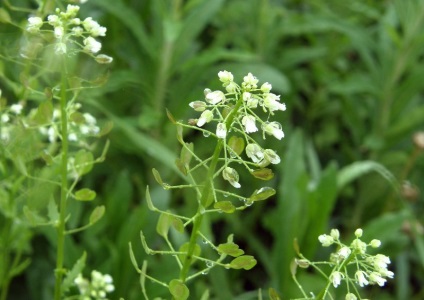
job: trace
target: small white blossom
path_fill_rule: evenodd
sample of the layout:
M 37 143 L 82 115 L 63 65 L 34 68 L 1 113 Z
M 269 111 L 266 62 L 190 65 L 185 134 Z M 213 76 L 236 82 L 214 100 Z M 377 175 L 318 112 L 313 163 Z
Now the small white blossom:
M 389 257 L 382 254 L 378 254 L 373 257 L 373 264 L 376 269 L 387 269 L 388 265 L 391 262 Z
M 269 109 L 270 113 L 271 112 L 279 110 L 284 111 L 286 110 L 286 108 L 285 104 L 279 102 L 279 100 L 280 96 L 278 94 L 278 96 L 272 93 L 268 93 L 264 95 L 263 102 L 263 106 Z
M 364 231 L 360 228 L 359 228 L 355 230 L 355 236 L 359 238 L 360 237 L 362 236 L 363 232 Z
M 346 294 L 345 300 L 357 300 L 357 298 L 353 293 L 350 293 Z
M 345 246 L 343 247 L 339 250 L 338 251 L 337 253 L 340 258 L 344 259 L 348 258 L 351 253 L 351 249 L 348 247 Z
M 339 240 L 340 234 L 339 230 L 337 229 L 331 229 L 330 234 L 335 240 Z
M 76 36 L 82 36 L 83 32 L 83 28 L 79 26 L 75 26 L 77 27 L 73 27 L 71 30 L 71 34 L 75 35 Z
M 58 16 L 56 15 L 49 15 L 47 18 L 49 24 L 54 27 L 62 26 L 62 22 Z
M 358 283 L 361 287 L 363 287 L 369 284 L 369 282 L 366 278 L 365 275 L 367 274 L 363 271 L 359 270 L 355 273 L 355 277 Z
M 272 87 L 272 85 L 270 83 L 266 82 L 263 84 L 262 84 L 261 88 L 260 88 L 263 93 L 269 93 L 271 91 Z
M 232 81 L 228 83 L 225 87 L 226 91 L 229 93 L 235 93 L 237 91 L 238 87 L 238 85 L 234 82 Z
M 55 53 L 59 55 L 62 55 L 67 53 L 67 47 L 65 43 L 60 42 L 55 44 Z
M 190 102 L 189 105 L 192 108 L 196 111 L 201 112 L 205 110 L 206 108 L 206 103 L 202 101 L 192 101 L 194 102 Z
M 200 117 L 197 122 L 197 126 L 200 127 L 201 127 L 206 123 L 210 122 L 213 118 L 213 114 L 212 111 L 208 110 L 204 110 L 206 111 L 203 111 Z
M 43 24 L 43 22 L 41 18 L 37 17 L 31 17 L 29 18 L 28 19 L 28 23 L 27 28 L 26 28 L 28 32 L 33 33 L 38 33 L 40 29 Z
M 334 242 L 334 238 L 331 236 L 324 234 L 323 234 L 319 236 L 318 239 L 323 246 L 326 247 L 327 247 L 333 244 Z
M 225 167 L 222 173 L 225 180 L 229 181 L 230 184 L 236 188 L 240 188 L 241 186 L 238 181 L 239 181 L 239 176 L 236 170 L 230 167 Z
M 234 79 L 234 77 L 232 73 L 224 70 L 219 72 L 218 73 L 219 80 L 225 84 L 226 83 L 232 82 Z
M 281 129 L 281 124 L 280 124 L 277 122 L 267 122 L 262 125 L 262 130 L 266 133 L 272 135 L 276 138 L 280 140 L 284 137 L 284 133 Z
M 330 280 L 332 281 L 334 287 L 336 288 L 340 285 L 342 277 L 343 278 L 344 278 L 344 274 L 338 271 L 333 271 L 330 276 Z
M 83 26 L 86 31 L 93 37 L 101 36 L 105 36 L 106 34 L 106 28 L 99 25 L 98 22 L 94 21 L 91 17 L 87 17 L 82 23 Z
M 93 37 L 87 37 L 83 42 L 85 46 L 84 49 L 84 50 L 88 52 L 95 53 L 99 52 L 101 50 L 101 46 L 102 46 L 100 42 L 96 41 Z
M 1 115 L 1 122 L 3 123 L 7 123 L 10 119 L 9 115 L 5 113 Z
M 95 57 L 96 62 L 100 63 L 101 64 L 108 64 L 112 62 L 113 60 L 113 58 L 104 54 L 100 54 Z
M 227 132 L 226 126 L 225 123 L 218 123 L 217 127 L 216 132 L 217 137 L 222 139 L 226 138 Z
M 377 239 L 373 239 L 370 243 L 370 246 L 373 248 L 377 248 L 381 246 L 381 241 Z
M 377 284 L 382 287 L 385 283 L 387 280 L 381 277 L 381 274 L 377 272 L 371 272 L 369 275 L 369 280 L 370 284 Z
M 219 104 L 217 103 L 225 101 L 225 95 L 222 91 L 216 90 L 218 91 L 211 92 L 206 95 L 206 97 L 205 97 L 207 102 L 214 105 Z
M 261 147 L 256 144 L 252 143 L 248 144 L 245 149 L 246 153 L 246 154 L 254 163 L 258 163 L 264 159 L 264 154 L 261 148 Z
M 254 75 L 253 77 L 252 73 L 248 73 L 243 79 L 244 80 L 242 84 L 242 85 L 245 89 L 249 91 L 249 90 L 256 89 L 257 87 L 258 80 Z
M 279 156 L 276 153 L 276 152 L 271 149 L 266 149 L 264 152 L 264 156 L 265 160 L 266 160 L 273 164 L 279 164 L 281 160 Z
M 245 127 L 245 132 L 248 133 L 252 133 L 258 131 L 258 129 L 255 123 L 255 117 L 250 115 L 247 115 L 242 118 L 242 123 Z
M 10 111 L 11 111 L 17 115 L 21 114 L 23 107 L 21 104 L 14 104 L 10 106 Z
M 54 34 L 56 39 L 61 39 L 64 35 L 64 28 L 61 26 L 57 26 L 59 27 L 55 27 L 54 30 Z
M 356 240 L 353 240 L 350 246 L 354 249 L 358 251 L 361 254 L 365 254 L 367 246 L 368 245 L 359 239 L 354 239 Z

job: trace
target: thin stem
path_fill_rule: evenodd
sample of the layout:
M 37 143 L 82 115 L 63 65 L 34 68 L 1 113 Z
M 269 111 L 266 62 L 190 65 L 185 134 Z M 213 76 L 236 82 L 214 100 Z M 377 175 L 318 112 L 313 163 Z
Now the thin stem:
M 183 265 L 183 267 L 180 272 L 180 279 L 183 283 L 186 282 L 190 266 L 193 260 L 193 254 L 194 252 L 198 234 L 203 220 L 204 209 L 206 208 L 209 197 L 211 192 L 213 188 L 213 181 L 214 175 L 220 156 L 221 151 L 224 145 L 224 139 L 218 139 L 208 170 L 206 183 L 202 191 L 196 215 L 194 217 L 193 225 L 189 242 L 189 244 Z M 242 97 L 239 97 L 233 109 L 228 116 L 225 123 L 226 128 L 230 128 L 233 121 L 243 103 Z
M 57 228 L 57 232 L 58 238 L 57 242 L 56 271 L 55 269 L 56 276 L 54 298 L 56 300 L 60 300 L 62 295 L 61 286 L 64 270 L 63 268 L 64 254 L 65 225 L 67 203 L 68 169 L 68 126 L 67 109 L 66 111 L 67 103 L 66 90 L 67 86 L 66 81 L 67 79 L 65 62 L 64 60 L 62 68 L 60 101 L 61 119 L 62 154 L 61 167 L 61 179 L 60 202 L 59 210 L 60 212 L 59 222 Z

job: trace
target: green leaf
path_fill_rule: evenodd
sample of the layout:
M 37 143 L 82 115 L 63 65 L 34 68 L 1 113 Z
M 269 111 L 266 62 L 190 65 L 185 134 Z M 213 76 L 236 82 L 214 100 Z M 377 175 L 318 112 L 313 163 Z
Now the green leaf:
M 76 192 L 75 193 L 75 199 L 81 201 L 90 201 L 94 200 L 96 196 L 96 192 L 92 190 L 87 188 L 82 188 L 84 189 L 81 189 Z
M 29 208 L 28 206 L 24 206 L 23 210 L 24 214 L 32 226 L 43 225 L 41 224 L 46 224 L 46 220 L 40 216 L 34 211 Z
M 65 278 L 62 283 L 62 289 L 64 292 L 68 291 L 71 287 L 75 286 L 75 285 L 74 281 L 77 277 L 82 271 L 85 266 L 86 262 L 86 253 L 84 252 L 80 259 L 76 262 L 72 268 L 67 274 Z
M 180 280 L 174 279 L 170 281 L 169 286 L 169 290 L 175 300 L 184 300 L 188 299 L 190 293 L 189 290 L 186 285 L 181 282 Z
M 99 133 L 96 135 L 99 137 L 107 135 L 113 128 L 114 123 L 111 121 L 106 121 L 101 127 L 101 129 Z
M 179 158 L 177 158 L 175 162 L 175 164 L 182 174 L 187 175 L 187 170 L 186 166 L 183 161 Z
M 168 234 L 169 229 L 171 225 L 170 215 L 162 213 L 161 213 L 158 220 L 156 228 L 157 233 L 162 236 L 166 239 Z
M 149 210 L 153 211 L 157 211 L 157 210 L 153 204 L 150 194 L 149 190 L 149 186 L 147 186 L 146 189 L 146 200 Z
M 176 230 L 181 233 L 185 232 L 184 231 L 184 225 L 181 219 L 173 216 L 169 216 L 171 217 L 171 224 L 175 230 Z
M 228 145 L 237 155 L 241 155 L 244 149 L 245 143 L 243 138 L 234 136 L 230 136 L 232 137 L 228 140 Z
M 158 171 L 154 168 L 153 167 L 152 171 L 155 179 L 162 187 L 164 184 L 160 175 Z
M 83 149 L 76 153 L 74 163 L 76 173 L 77 172 L 78 176 L 81 176 L 88 173 L 92 170 L 93 166 L 93 162 L 94 158 L 92 153 Z
M 176 123 L 175 119 L 171 113 L 168 109 L 166 109 L 166 113 L 169 120 L 174 124 L 176 124 Z
M 53 108 L 52 101 L 48 100 L 41 102 L 41 103 L 37 109 L 36 113 L 33 120 L 37 125 L 43 125 L 48 124 L 51 122 L 53 115 Z
M 244 256 L 240 256 L 234 259 L 230 262 L 230 267 L 234 269 L 242 269 L 249 270 L 253 268 L 257 263 L 256 259 L 252 256 L 248 255 L 242 255 Z
M 236 209 L 234 205 L 233 205 L 231 201 L 219 201 L 214 203 L 214 207 L 215 209 L 219 209 L 223 212 L 228 213 L 233 213 Z
M 264 187 L 257 190 L 255 190 L 249 198 L 250 201 L 260 201 L 265 200 L 274 195 L 275 195 L 276 191 L 272 188 L 268 187 Z
M 244 252 L 241 248 L 240 250 L 239 247 L 237 244 L 233 243 L 226 243 L 218 245 L 218 250 L 220 253 L 229 255 L 233 257 L 237 257 L 244 254 Z
M 97 206 L 92 212 L 89 219 L 90 224 L 93 224 L 100 220 L 103 216 L 105 212 L 105 206 L 101 205 L 103 206 Z
M 265 181 L 270 180 L 274 177 L 274 174 L 272 170 L 267 168 L 262 168 L 264 169 L 255 170 L 250 173 L 255 177 L 255 178 L 260 179 Z
M 55 223 L 59 220 L 59 215 L 58 208 L 55 201 L 52 199 L 51 199 L 48 204 L 48 215 L 50 222 Z

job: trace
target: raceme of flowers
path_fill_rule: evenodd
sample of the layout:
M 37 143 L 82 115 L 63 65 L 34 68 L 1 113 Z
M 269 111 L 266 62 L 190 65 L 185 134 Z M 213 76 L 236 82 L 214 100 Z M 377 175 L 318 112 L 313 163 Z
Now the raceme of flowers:
M 93 270 L 91 273 L 91 282 L 87 279 L 83 278 L 82 274 L 79 274 L 74 281 L 79 290 L 80 294 L 81 295 L 79 299 L 84 300 L 93 300 L 107 299 L 107 294 L 113 292 L 115 288 L 113 284 L 113 280 L 111 276 L 107 274 L 104 275 L 97 271 Z
M 275 112 L 287 110 L 285 104 L 280 102 L 280 96 L 271 92 L 272 86 L 267 82 L 263 83 L 259 88 L 258 83 L 259 81 L 253 74 L 249 73 L 243 78 L 243 82 L 239 85 L 235 83 L 233 73 L 226 71 L 220 71 L 218 74 L 219 80 L 222 82 L 226 92 L 220 90 L 212 91 L 209 88 L 204 90 L 205 97 L 205 101 L 194 101 L 189 104 L 194 110 L 201 113 L 198 119 L 193 120 L 191 123 L 202 129 L 208 136 L 210 132 L 202 127 L 209 123 L 216 122 L 215 135 L 218 139 L 223 139 L 225 143 L 228 134 L 231 130 L 242 134 L 246 143 L 245 152 L 248 158 L 252 161 L 251 165 L 262 168 L 270 164 L 277 164 L 281 162 L 280 158 L 274 150 L 270 149 L 264 149 L 259 145 L 251 134 L 258 132 L 261 128 L 264 140 L 268 136 L 273 136 L 280 141 L 284 136 L 281 124 L 275 121 L 268 120 Z M 222 172 L 223 178 L 236 188 L 240 188 L 239 176 L 236 170 L 228 166 L 226 161 L 226 165 Z M 260 109 L 269 116 L 265 121 L 261 119 L 255 111 Z M 226 147 L 231 157 L 236 156 L 230 147 Z M 230 116 L 233 118 L 231 123 L 228 122 Z M 236 114 L 232 115 L 233 109 L 236 109 Z
M 378 248 L 381 244 L 380 240 L 374 239 L 367 243 L 360 239 L 363 233 L 362 229 L 356 229 L 355 234 L 356 238 L 352 241 L 350 245 L 346 245 L 341 242 L 339 238 L 340 235 L 338 229 L 332 229 L 330 235 L 322 234 L 318 238 L 323 247 L 328 247 L 334 244 L 338 246 L 338 250 L 331 254 L 331 263 L 335 266 L 329 278 L 336 289 L 344 279 L 347 283 L 354 282 L 361 287 L 369 285 L 375 285 L 384 286 L 388 278 L 394 278 L 394 273 L 387 268 L 390 263 L 390 258 L 382 254 L 371 255 L 367 253 L 367 248 Z M 349 276 L 347 269 L 347 265 L 354 268 L 354 276 Z M 356 299 L 356 297 L 352 292 L 346 295 L 346 299 Z
M 80 7 L 76 5 L 68 4 L 66 11 L 61 11 L 60 9 L 56 9 L 55 14 L 52 14 L 47 17 L 47 21 L 43 21 L 40 17 L 34 16 L 28 18 L 28 24 L 26 28 L 27 31 L 32 34 L 39 34 L 43 32 L 48 32 L 52 33 L 55 39 L 54 50 L 56 54 L 61 55 L 66 54 L 73 51 L 71 45 L 75 45 L 83 51 L 94 57 L 98 63 L 107 64 L 112 62 L 113 58 L 103 54 L 96 54 L 101 50 L 102 45 L 96 38 L 105 36 L 107 31 L 106 27 L 101 26 L 94 20 L 90 17 L 88 17 L 83 20 L 77 17 Z M 43 27 L 47 27 L 49 29 L 43 29 Z

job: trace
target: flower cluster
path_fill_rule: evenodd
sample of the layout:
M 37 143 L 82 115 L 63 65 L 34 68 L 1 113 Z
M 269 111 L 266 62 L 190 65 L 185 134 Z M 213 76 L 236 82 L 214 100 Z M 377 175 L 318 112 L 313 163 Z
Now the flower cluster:
M 69 103 L 68 108 L 68 112 L 70 119 L 68 125 L 68 140 L 71 142 L 83 142 L 81 138 L 89 136 L 93 136 L 99 134 L 100 130 L 95 117 L 88 113 L 81 113 L 77 111 L 82 105 L 78 103 Z M 48 138 L 50 143 L 54 143 L 59 138 L 61 114 L 60 110 L 57 108 L 53 110 L 53 114 L 51 122 L 48 126 L 44 126 L 39 128 L 40 133 Z
M 234 81 L 234 77 L 232 73 L 227 71 L 220 71 L 218 74 L 219 79 L 222 83 L 226 93 L 220 90 L 211 91 L 210 89 L 204 89 L 205 101 L 194 101 L 189 104 L 194 110 L 201 113 L 199 118 L 191 121 L 191 123 L 199 128 L 209 136 L 212 133 L 203 128 L 207 123 L 216 122 L 215 135 L 218 139 L 222 139 L 226 145 L 227 133 L 233 130 L 243 135 L 246 144 L 245 153 L 251 161 L 251 165 L 262 168 L 270 164 L 277 164 L 281 162 L 280 158 L 274 150 L 270 149 L 264 149 L 259 145 L 251 134 L 258 132 L 261 127 L 264 140 L 267 135 L 271 135 L 280 140 L 285 136 L 280 123 L 267 120 L 277 111 L 286 111 L 286 105 L 280 102 L 280 96 L 271 92 L 272 86 L 267 81 L 258 87 L 259 80 L 249 72 L 244 78 L 240 86 Z M 230 167 L 226 164 L 222 171 L 223 178 L 236 188 L 241 188 L 238 180 L 239 176 L 236 170 Z M 268 115 L 264 122 L 254 110 L 262 107 L 262 111 Z M 232 158 L 236 155 L 231 147 L 225 147 Z
M 18 103 L 19 104 L 13 104 L 0 114 L 0 141 L 7 142 L 10 138 L 10 136 L 12 128 L 12 122 L 15 117 L 20 115 L 22 113 L 23 105 Z M 0 98 L 1 96 L 1 89 L 0 91 Z
M 395 274 L 387 269 L 390 262 L 390 258 L 382 254 L 371 255 L 367 253 L 367 247 L 378 248 L 381 244 L 380 240 L 374 239 L 367 243 L 360 239 L 363 233 L 362 229 L 356 229 L 355 234 L 356 238 L 348 245 L 343 244 L 339 238 L 340 235 L 338 229 L 332 229 L 329 235 L 325 234 L 320 235 L 318 238 L 323 247 L 328 247 L 334 244 L 338 246 L 338 250 L 332 254 L 330 259 L 334 269 L 329 277 L 334 287 L 338 287 L 343 279 L 349 283 L 354 282 L 361 287 L 368 285 L 375 285 L 384 286 L 388 278 L 393 278 Z M 354 266 L 354 276 L 350 278 L 347 266 Z M 349 293 L 345 299 L 356 299 L 355 294 Z
M 61 11 L 60 9 L 56 9 L 55 13 L 48 16 L 46 21 L 36 16 L 28 18 L 28 24 L 26 30 L 32 34 L 38 34 L 42 32 L 49 32 L 53 33 L 55 40 L 55 44 L 54 49 L 56 54 L 61 55 L 68 53 L 71 48 L 71 45 L 75 45 L 83 51 L 93 56 L 98 63 L 102 63 L 104 64 L 111 63 L 113 59 L 107 55 L 101 54 L 95 55 L 101 50 L 102 44 L 95 38 L 106 35 L 106 28 L 100 25 L 90 17 L 88 17 L 83 20 L 77 17 L 80 7 L 76 5 L 68 4 L 66 11 Z M 53 28 L 51 29 L 41 29 L 46 24 Z
M 81 296 L 78 298 L 81 300 L 90 300 L 94 299 L 95 300 L 106 299 L 107 293 L 113 292 L 115 288 L 113 284 L 113 280 L 111 276 L 107 274 L 104 275 L 97 271 L 92 271 L 91 276 L 91 282 L 87 279 L 83 278 L 83 277 L 80 273 L 74 281 L 79 290 Z

